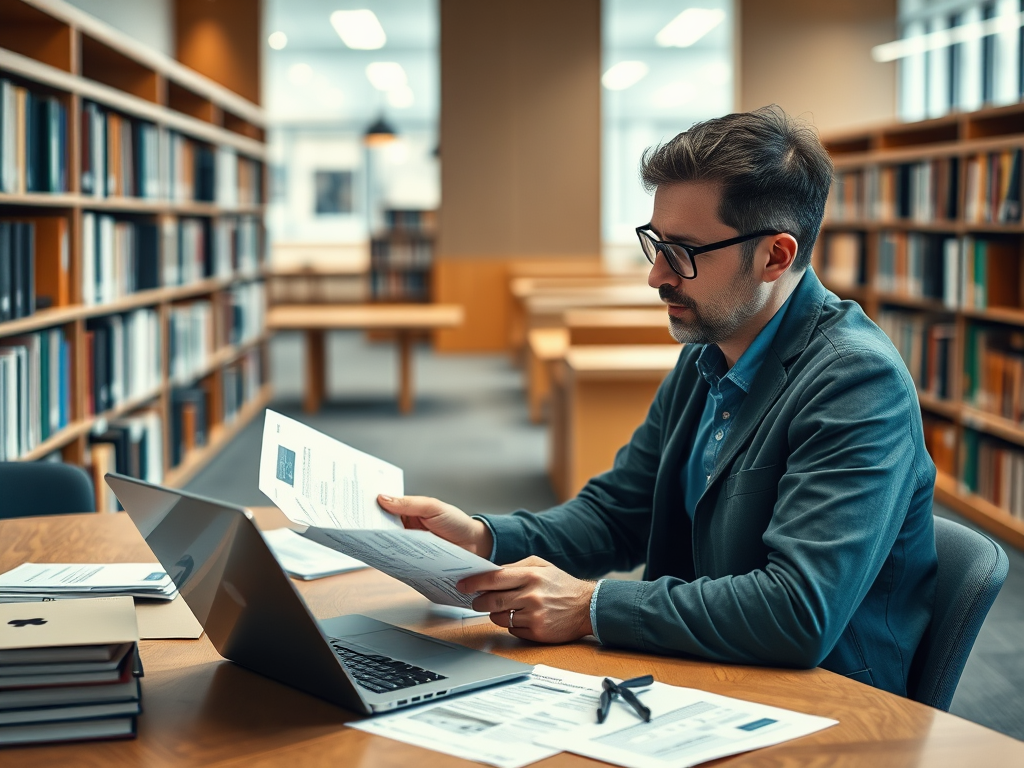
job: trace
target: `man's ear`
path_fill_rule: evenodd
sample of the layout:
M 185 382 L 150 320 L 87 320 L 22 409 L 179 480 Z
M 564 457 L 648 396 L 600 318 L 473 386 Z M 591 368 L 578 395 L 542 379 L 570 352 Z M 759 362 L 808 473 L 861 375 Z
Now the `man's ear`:
M 791 269 L 798 252 L 798 244 L 794 236 L 788 233 L 783 233 L 765 238 L 768 249 L 767 258 L 762 278 L 766 282 L 774 282 Z

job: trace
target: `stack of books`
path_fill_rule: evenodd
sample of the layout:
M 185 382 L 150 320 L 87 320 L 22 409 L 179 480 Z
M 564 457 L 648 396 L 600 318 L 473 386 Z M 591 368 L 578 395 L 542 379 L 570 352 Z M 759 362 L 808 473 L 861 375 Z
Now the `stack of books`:
M 88 600 L 70 600 L 0 605 L 0 745 L 18 745 L 113 738 L 132 738 L 136 733 L 136 720 L 141 711 L 141 667 L 138 657 L 138 633 L 133 602 L 129 596 Z

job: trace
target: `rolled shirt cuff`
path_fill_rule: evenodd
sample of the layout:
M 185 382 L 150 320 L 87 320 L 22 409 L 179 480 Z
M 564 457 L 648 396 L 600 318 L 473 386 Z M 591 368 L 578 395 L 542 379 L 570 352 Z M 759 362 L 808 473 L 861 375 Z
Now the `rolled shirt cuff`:
M 596 582 L 595 587 L 590 604 L 590 618 L 593 636 L 600 642 L 601 642 L 597 626 L 597 611 L 598 597 L 601 587 L 605 580 L 601 579 Z
M 494 528 L 486 518 L 482 516 L 476 515 L 472 518 L 483 522 L 490 532 L 492 536 L 492 549 L 488 558 L 492 562 L 494 562 L 497 549 L 497 537 Z

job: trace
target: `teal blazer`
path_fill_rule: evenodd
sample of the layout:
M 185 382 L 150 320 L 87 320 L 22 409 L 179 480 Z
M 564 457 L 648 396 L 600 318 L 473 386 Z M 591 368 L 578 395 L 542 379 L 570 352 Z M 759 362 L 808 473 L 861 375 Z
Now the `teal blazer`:
M 646 565 L 642 581 L 607 580 L 601 585 L 595 610 L 597 631 L 603 644 L 658 654 L 695 656 L 720 662 L 801 668 L 821 667 L 904 696 L 910 662 L 931 617 L 936 561 L 931 507 L 935 468 L 925 448 L 916 388 L 895 348 L 855 303 L 839 300 L 808 270 L 728 435 L 712 478 L 690 520 L 684 508 L 685 466 L 709 387 L 694 365 L 702 346 L 683 346 L 678 363 L 660 387 L 645 420 L 617 455 L 612 469 L 590 480 L 574 500 L 543 512 L 485 516 L 496 536 L 495 563 L 512 563 L 534 553 L 582 579 Z

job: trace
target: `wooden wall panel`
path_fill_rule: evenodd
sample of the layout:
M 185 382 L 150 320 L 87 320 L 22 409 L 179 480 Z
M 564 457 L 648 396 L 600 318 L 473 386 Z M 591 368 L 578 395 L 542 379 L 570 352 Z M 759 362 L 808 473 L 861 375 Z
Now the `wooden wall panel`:
M 183 64 L 208 77 L 256 104 L 261 102 L 260 55 L 263 43 L 260 0 L 175 0 L 176 57 Z
M 440 300 L 466 304 L 468 320 L 462 330 L 442 333 L 437 340 L 441 349 L 503 349 L 507 337 L 503 304 L 505 262 L 524 257 L 594 256 L 600 252 L 600 85 L 601 63 L 600 0 L 524 0 L 514 3 L 483 3 L 478 0 L 441 0 L 441 149 L 442 209 L 440 214 L 435 295 Z
M 875 62 L 871 57 L 871 47 L 897 39 L 897 0 L 742 0 L 738 7 L 738 104 L 740 110 L 749 110 L 775 102 L 790 114 L 806 117 L 822 132 L 844 131 L 852 127 L 894 121 L 896 113 L 896 64 Z
M 463 304 L 466 313 L 464 325 L 459 329 L 437 331 L 434 336 L 435 349 L 446 352 L 503 351 L 508 349 L 511 306 L 508 282 L 512 277 L 530 274 L 532 266 L 537 265 L 539 274 L 551 274 L 554 268 L 560 275 L 584 274 L 591 275 L 598 271 L 600 263 L 599 256 L 568 257 L 556 255 L 541 255 L 530 258 L 500 257 L 440 257 L 435 260 L 433 298 L 435 302 Z

